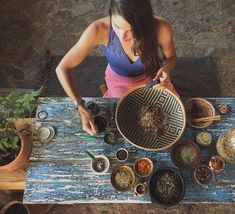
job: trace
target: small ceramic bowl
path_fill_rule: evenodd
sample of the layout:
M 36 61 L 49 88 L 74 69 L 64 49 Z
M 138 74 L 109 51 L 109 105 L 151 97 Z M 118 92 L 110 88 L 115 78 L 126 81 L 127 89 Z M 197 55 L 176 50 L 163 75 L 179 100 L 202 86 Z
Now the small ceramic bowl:
M 153 161 L 152 163 L 151 159 L 147 158 L 143 157 L 145 158 L 139 158 L 135 160 L 134 165 L 134 170 L 138 176 L 142 177 L 146 177 L 150 175 L 153 171 Z
M 45 143 L 49 142 L 54 138 L 55 134 L 55 129 L 51 126 L 40 126 L 37 131 L 37 137 L 39 141 Z
M 104 136 L 104 142 L 108 144 L 113 145 L 116 143 L 116 137 L 114 133 L 112 132 L 106 132 Z
M 206 147 L 210 146 L 210 145 L 212 141 L 212 134 L 211 136 L 210 132 L 206 131 L 201 131 L 203 132 L 199 132 L 196 136 L 196 141 L 198 145 L 202 147 Z
M 121 148 L 117 150 L 115 154 L 116 159 L 121 162 L 123 162 L 127 160 L 129 156 L 129 152 L 124 148 Z
M 196 119 L 208 117 L 216 115 L 215 114 L 215 109 L 211 103 L 205 99 L 201 98 L 190 98 L 185 104 L 186 117 L 187 123 L 191 126 L 195 128 L 205 128 L 209 126 L 213 123 L 213 121 L 205 122 L 195 122 L 192 120 Z
M 135 185 L 134 190 L 134 194 L 137 196 L 143 196 L 147 193 L 147 189 L 148 187 L 147 182 L 143 182 L 145 183 L 139 183 Z
M 193 177 L 196 183 L 197 183 L 203 186 L 207 185 L 213 181 L 214 179 L 214 174 L 212 170 L 209 166 L 205 165 L 201 165 L 199 166 L 194 170 Z
M 196 144 L 192 141 L 188 140 L 183 140 L 185 141 L 179 141 L 176 146 L 174 146 L 171 150 L 171 159 L 174 164 L 179 168 L 183 170 L 190 170 L 196 168 L 200 163 L 201 156 L 200 154 L 200 150 Z
M 217 156 L 212 156 L 210 159 L 209 163 L 209 167 L 216 173 L 218 173 L 224 170 L 225 166 L 225 162 L 224 161 L 220 156 L 216 155 Z
M 100 155 L 99 156 L 95 156 L 95 158 L 91 160 L 91 166 L 92 170 L 96 173 L 102 174 L 107 172 L 110 166 L 110 162 L 108 158 L 106 156 Z
M 220 104 L 216 106 L 218 111 L 222 114 L 227 114 L 230 110 L 230 106 L 224 103 L 223 103 L 221 104 Z

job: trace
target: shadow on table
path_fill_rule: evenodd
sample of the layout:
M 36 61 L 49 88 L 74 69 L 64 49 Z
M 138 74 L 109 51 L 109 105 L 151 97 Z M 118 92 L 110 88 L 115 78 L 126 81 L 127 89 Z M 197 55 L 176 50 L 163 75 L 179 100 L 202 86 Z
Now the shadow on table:
M 219 97 L 221 93 L 218 82 L 216 78 L 216 71 L 213 63 L 210 57 L 206 57 L 192 58 L 182 57 L 184 58 L 178 58 L 178 62 L 176 67 L 172 75 L 172 81 L 176 89 L 182 97 Z M 104 83 L 104 72 L 106 68 L 107 64 L 105 57 L 92 56 L 88 56 L 82 63 L 73 70 L 73 74 L 79 90 L 81 96 L 86 97 L 98 97 L 102 96 L 102 95 L 99 89 L 100 84 Z M 50 58 L 44 72 L 45 77 L 47 74 L 48 81 L 43 83 L 45 87 L 45 95 L 48 96 L 66 96 L 66 95 L 57 78 L 55 71 L 56 67 L 62 58 L 62 56 L 50 56 Z

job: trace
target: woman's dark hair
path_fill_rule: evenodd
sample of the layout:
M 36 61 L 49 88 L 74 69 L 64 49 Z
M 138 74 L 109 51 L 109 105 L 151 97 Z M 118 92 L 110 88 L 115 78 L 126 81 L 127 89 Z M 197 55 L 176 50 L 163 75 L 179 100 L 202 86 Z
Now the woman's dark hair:
M 142 62 L 147 70 L 153 72 L 159 69 L 159 61 L 158 48 L 158 44 L 156 40 L 155 27 L 155 23 L 151 4 L 149 0 L 111 0 L 110 5 L 109 12 L 110 16 L 113 15 L 119 15 L 125 19 L 131 26 L 134 39 L 133 53 L 136 55 L 140 55 Z

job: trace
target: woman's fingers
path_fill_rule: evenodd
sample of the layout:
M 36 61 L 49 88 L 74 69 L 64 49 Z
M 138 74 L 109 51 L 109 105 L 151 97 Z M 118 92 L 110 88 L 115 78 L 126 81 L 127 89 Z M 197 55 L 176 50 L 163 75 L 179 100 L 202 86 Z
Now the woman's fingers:
M 158 84 L 152 87 L 159 90 L 161 90 L 165 88 L 164 84 L 165 86 L 165 83 L 162 83 Z
M 98 128 L 94 122 L 94 120 L 92 121 L 90 121 L 90 126 L 93 133 L 96 134 L 98 133 Z
M 95 125 L 93 116 L 89 113 L 91 112 L 85 111 L 81 111 L 83 112 L 79 115 L 81 115 L 82 123 L 82 127 L 84 131 L 91 135 L 96 135 L 98 131 L 97 126 Z
M 88 134 L 92 135 L 92 136 L 97 134 L 98 131 L 96 125 L 90 121 L 88 121 L 84 123 L 83 126 L 83 130 L 87 132 Z
M 158 70 L 156 77 L 155 76 L 154 81 L 156 79 L 160 79 L 161 82 L 164 82 L 168 80 L 169 76 L 167 72 L 161 68 L 160 70 L 159 68 L 159 72 Z

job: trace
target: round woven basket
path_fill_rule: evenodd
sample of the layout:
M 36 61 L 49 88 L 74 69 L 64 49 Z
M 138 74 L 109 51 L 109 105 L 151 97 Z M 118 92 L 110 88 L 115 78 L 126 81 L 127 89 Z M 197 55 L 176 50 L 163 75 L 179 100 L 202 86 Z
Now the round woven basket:
M 133 145 L 145 150 L 151 150 L 156 151 L 165 149 L 172 146 L 180 137 L 185 129 L 186 121 L 184 106 L 179 98 L 166 88 L 161 90 L 155 89 L 156 88 L 147 89 L 142 86 L 140 86 L 129 91 L 119 102 L 116 111 L 116 124 L 119 131 L 124 138 Z M 164 113 L 167 117 L 162 133 L 153 134 L 145 131 L 140 123 L 139 110 L 144 106 L 149 106 L 153 109 L 160 108 Z

